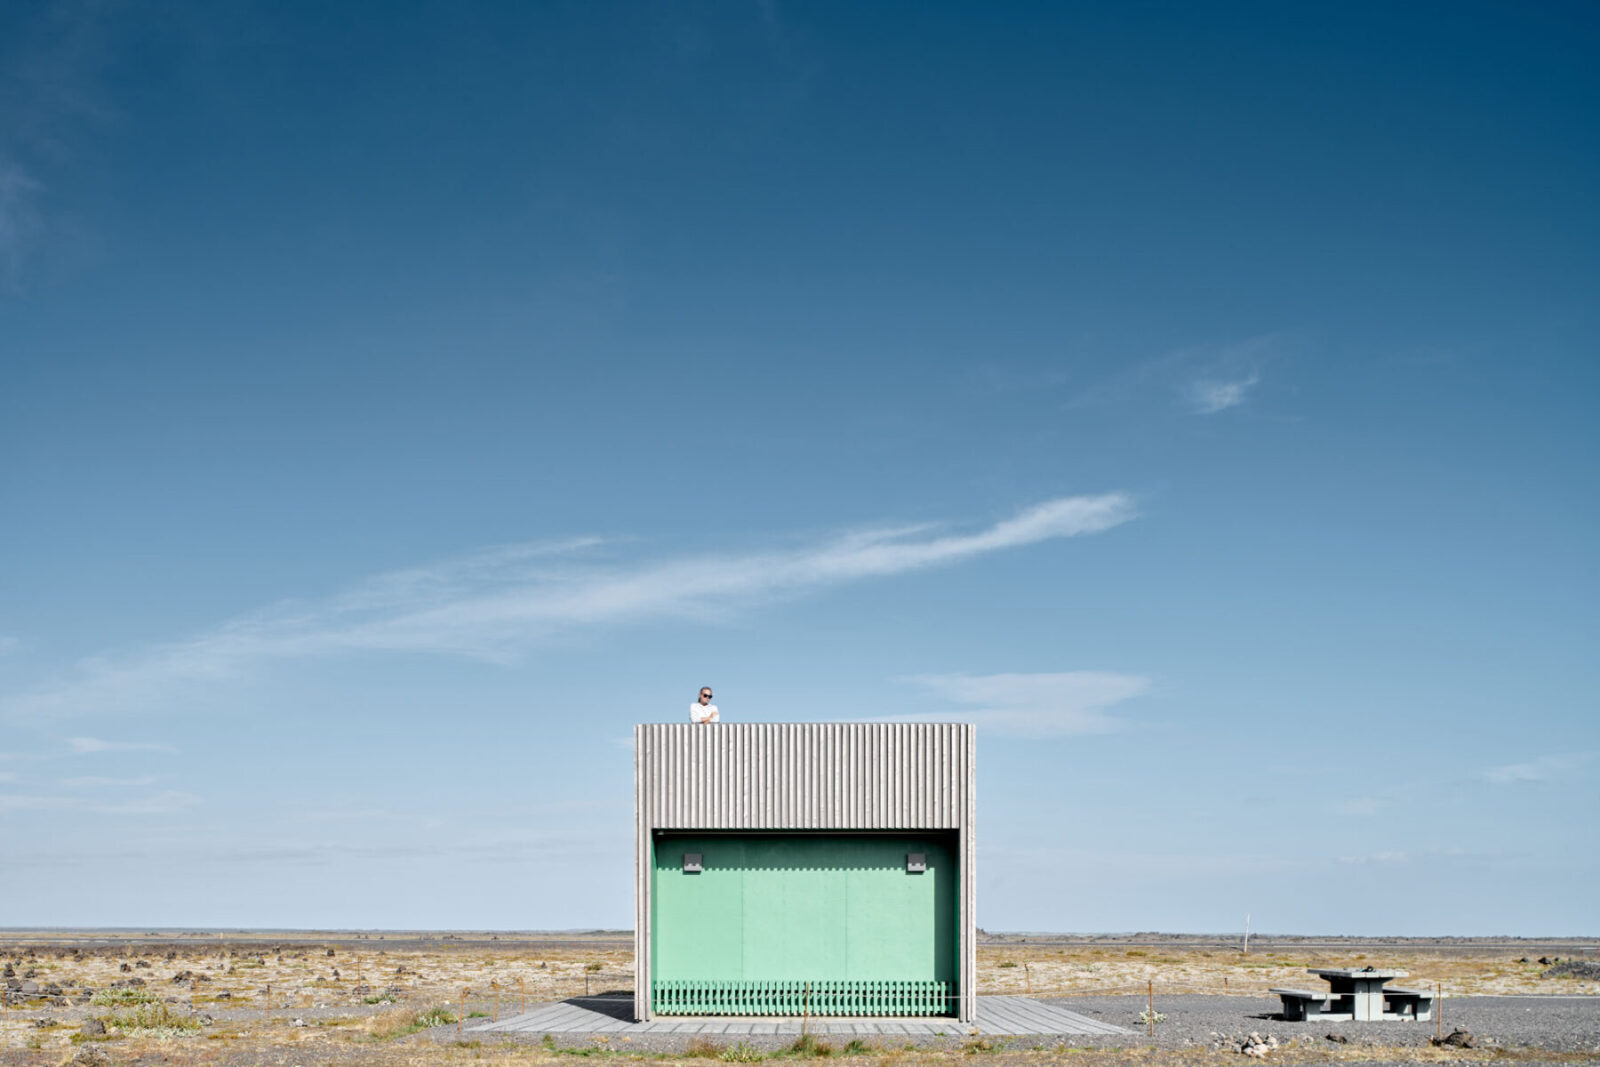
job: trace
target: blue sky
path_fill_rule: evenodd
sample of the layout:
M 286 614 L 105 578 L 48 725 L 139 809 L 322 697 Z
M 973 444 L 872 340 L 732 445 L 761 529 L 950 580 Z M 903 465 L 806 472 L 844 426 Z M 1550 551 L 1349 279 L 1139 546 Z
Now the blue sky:
M 1113 5 L 601 4 L 235 4 L 10 4 L 0 11 L 0 825 L 9 924 L 559 928 L 629 923 L 632 723 L 681 719 L 698 685 L 712 684 L 730 720 L 945 717 L 980 723 L 980 924 L 992 929 L 1227 931 L 1430 934 L 1600 933 L 1596 628 L 1597 74 L 1600 21 L 1582 4 Z

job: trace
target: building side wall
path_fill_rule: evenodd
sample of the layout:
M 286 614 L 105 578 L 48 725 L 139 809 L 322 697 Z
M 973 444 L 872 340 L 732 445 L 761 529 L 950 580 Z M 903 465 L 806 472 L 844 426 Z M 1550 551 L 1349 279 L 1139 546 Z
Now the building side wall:
M 635 727 L 636 903 L 636 1018 L 649 1018 L 651 922 L 651 837 L 654 830 L 957 830 L 960 855 L 961 1019 L 975 1018 L 975 802 L 974 789 L 975 729 L 969 724 L 798 723 L 700 724 L 642 724 Z

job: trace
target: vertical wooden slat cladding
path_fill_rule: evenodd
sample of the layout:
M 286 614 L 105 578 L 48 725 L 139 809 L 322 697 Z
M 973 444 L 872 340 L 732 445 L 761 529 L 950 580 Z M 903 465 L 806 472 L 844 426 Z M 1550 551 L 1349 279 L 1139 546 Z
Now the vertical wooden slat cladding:
M 960 829 L 969 818 L 970 763 L 969 740 L 973 728 L 965 724 L 827 724 L 647 724 L 636 728 L 639 817 L 650 828 L 755 829 Z

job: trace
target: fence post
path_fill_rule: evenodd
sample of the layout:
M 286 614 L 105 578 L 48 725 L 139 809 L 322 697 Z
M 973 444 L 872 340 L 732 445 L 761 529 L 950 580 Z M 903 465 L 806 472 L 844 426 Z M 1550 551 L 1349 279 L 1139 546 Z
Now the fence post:
M 197 1012 L 197 999 L 198 979 L 191 979 L 191 1013 Z
M 521 1004 L 520 1011 L 526 1014 L 526 996 L 525 985 L 523 977 L 519 976 L 519 991 L 521 999 Z
M 492 984 L 492 988 L 494 992 L 494 1004 L 492 1021 L 498 1023 L 498 1016 L 500 996 L 498 982 L 496 979 Z
M 1147 1011 L 1149 1030 L 1149 1036 L 1154 1037 L 1155 1017 L 1153 1005 L 1153 980 L 1147 980 Z
M 265 985 L 265 993 L 264 1016 L 266 1022 L 270 1024 L 271 985 L 269 981 Z
M 1436 1015 L 1436 1036 L 1442 1040 L 1442 989 L 1440 981 L 1436 981 L 1435 1013 Z
M 810 984 L 808 981 L 805 986 L 805 993 L 803 1009 L 802 1037 L 806 1036 L 807 1032 L 809 1017 Z
M 463 987 L 461 998 L 461 1003 L 460 1010 L 458 1014 L 458 1038 L 462 1033 L 462 1028 L 466 1012 L 466 1002 L 469 991 L 469 987 Z

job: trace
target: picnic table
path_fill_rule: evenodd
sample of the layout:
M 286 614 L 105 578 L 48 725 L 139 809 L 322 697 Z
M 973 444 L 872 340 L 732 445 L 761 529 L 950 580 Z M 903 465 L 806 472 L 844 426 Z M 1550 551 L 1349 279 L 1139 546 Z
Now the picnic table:
M 1270 989 L 1282 999 L 1285 1020 L 1356 1021 L 1400 1020 L 1422 1021 L 1431 1018 L 1433 995 L 1427 992 L 1386 986 L 1392 979 L 1408 977 L 1408 971 L 1366 967 L 1362 968 L 1310 968 L 1307 972 L 1322 977 L 1330 986 L 1329 993 L 1292 989 Z

